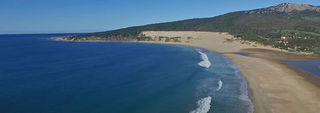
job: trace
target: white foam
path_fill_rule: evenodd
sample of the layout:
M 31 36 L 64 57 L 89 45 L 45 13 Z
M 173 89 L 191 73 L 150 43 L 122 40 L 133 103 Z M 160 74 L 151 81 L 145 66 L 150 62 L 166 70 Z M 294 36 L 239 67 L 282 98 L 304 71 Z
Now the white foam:
M 204 98 L 203 98 L 197 101 L 198 108 L 197 108 L 194 110 L 189 113 L 208 113 L 210 109 L 211 105 L 210 106 L 212 98 L 209 96 Z
M 209 68 L 211 66 L 211 62 L 209 60 L 207 56 L 208 55 L 198 50 L 198 53 L 201 55 L 202 61 L 197 64 L 202 67 Z
M 217 91 L 219 91 L 222 87 L 223 83 L 220 79 L 218 83 L 218 85 Z

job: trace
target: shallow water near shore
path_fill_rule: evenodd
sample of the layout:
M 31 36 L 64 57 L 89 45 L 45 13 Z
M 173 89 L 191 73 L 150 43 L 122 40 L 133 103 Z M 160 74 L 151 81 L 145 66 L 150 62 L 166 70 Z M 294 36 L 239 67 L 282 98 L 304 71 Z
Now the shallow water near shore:
M 303 60 L 299 61 L 286 61 L 288 64 L 296 67 L 302 71 L 306 72 L 320 79 L 320 60 Z
M 191 47 L 168 45 L 136 43 L 121 43 L 111 42 L 107 43 L 97 42 L 76 42 L 54 41 L 49 38 L 65 34 L 43 34 L 41 35 L 0 35 L 0 63 L 0 104 L 0 113 L 7 113 L 98 113 L 181 113 L 251 113 L 253 107 L 247 93 L 247 84 L 244 78 L 240 74 L 239 68 L 221 54 Z

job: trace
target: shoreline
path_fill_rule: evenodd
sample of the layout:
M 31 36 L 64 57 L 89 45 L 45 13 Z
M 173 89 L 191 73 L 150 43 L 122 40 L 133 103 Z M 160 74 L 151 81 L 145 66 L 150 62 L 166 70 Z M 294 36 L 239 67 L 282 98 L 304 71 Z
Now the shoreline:
M 168 44 L 188 46 L 204 49 L 209 51 L 222 53 L 225 56 L 233 63 L 239 66 L 242 76 L 246 79 L 248 86 L 248 94 L 254 106 L 254 113 L 317 113 L 320 108 L 320 80 L 315 78 L 313 75 L 300 71 L 296 68 L 285 63 L 283 60 L 320 59 L 318 57 L 294 54 L 274 48 L 250 43 L 244 43 L 236 40 L 230 42 L 226 41 L 234 38 L 227 33 L 206 32 L 178 31 L 145 31 L 144 35 L 152 37 L 157 37 L 161 36 L 174 37 L 178 36 L 185 37 L 192 36 L 193 40 L 185 40 L 188 38 L 185 38 L 180 42 L 147 41 L 128 41 L 129 42 L 145 43 Z M 249 54 L 251 56 L 245 56 L 237 54 L 233 54 L 236 52 L 241 52 Z M 119 41 L 122 42 L 128 42 L 126 41 Z

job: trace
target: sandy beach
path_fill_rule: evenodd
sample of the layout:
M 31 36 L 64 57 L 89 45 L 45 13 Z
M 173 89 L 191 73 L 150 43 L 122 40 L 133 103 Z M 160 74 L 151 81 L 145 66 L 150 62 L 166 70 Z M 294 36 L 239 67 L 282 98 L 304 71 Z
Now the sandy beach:
M 287 60 L 297 60 L 316 59 L 320 59 L 319 57 L 313 56 L 309 53 L 296 53 L 290 52 L 269 46 L 266 46 L 252 42 L 244 41 L 227 33 L 219 32 L 209 32 L 187 31 L 145 31 L 140 34 L 141 35 L 151 38 L 151 41 L 132 41 L 134 42 L 168 44 L 190 46 L 205 49 L 210 51 L 222 53 L 234 63 L 239 66 L 242 74 L 248 82 L 250 97 L 254 105 L 254 113 L 319 113 L 320 105 L 320 79 L 317 78 L 307 73 L 298 71 L 298 69 L 292 66 L 287 65 L 284 61 Z M 63 38 L 57 37 L 53 39 L 71 41 Z M 100 41 L 98 40 L 83 40 L 86 41 Z
M 227 33 L 209 32 L 181 31 L 146 31 L 141 34 L 149 37 L 153 37 L 154 41 L 147 41 L 147 43 L 152 43 L 173 44 L 191 46 L 206 49 L 210 51 L 218 52 L 222 53 L 226 56 L 233 62 L 239 66 L 242 74 L 246 79 L 249 85 L 250 97 L 254 105 L 254 112 L 257 113 L 319 113 L 320 105 L 320 80 L 313 76 L 306 73 L 300 72 L 295 68 L 284 63 L 283 60 L 317 59 L 317 57 L 309 56 L 304 53 L 298 54 L 289 52 L 263 45 L 250 42 L 245 42 L 233 37 Z M 180 40 L 177 42 L 161 40 L 159 37 L 179 37 Z M 247 56 L 239 54 L 233 54 L 236 52 L 247 53 L 251 55 Z

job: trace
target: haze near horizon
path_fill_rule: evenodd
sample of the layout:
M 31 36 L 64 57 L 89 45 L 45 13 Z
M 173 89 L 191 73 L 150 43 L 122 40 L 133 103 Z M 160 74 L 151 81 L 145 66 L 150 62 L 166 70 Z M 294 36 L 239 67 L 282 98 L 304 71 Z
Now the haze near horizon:
M 262 1 L 252 0 L 244 0 L 240 1 L 232 0 L 223 1 L 205 0 L 202 1 L 194 0 L 187 1 L 177 0 L 172 1 L 168 0 L 157 1 L 151 0 L 142 0 L 138 2 L 129 0 L 122 1 L 110 0 L 103 1 L 95 0 L 57 0 L 53 1 L 45 0 L 30 0 L 26 1 L 12 0 L 4 0 L 0 2 L 0 13 L 2 16 L 0 23 L 0 34 L 12 34 L 35 33 L 71 33 L 94 32 L 104 31 L 122 28 L 126 27 L 157 23 L 174 21 L 195 18 L 211 17 L 231 12 L 261 8 L 275 5 L 286 2 L 290 3 L 307 4 L 318 6 L 320 1 L 314 0 L 305 1 L 299 0 L 266 0 Z

